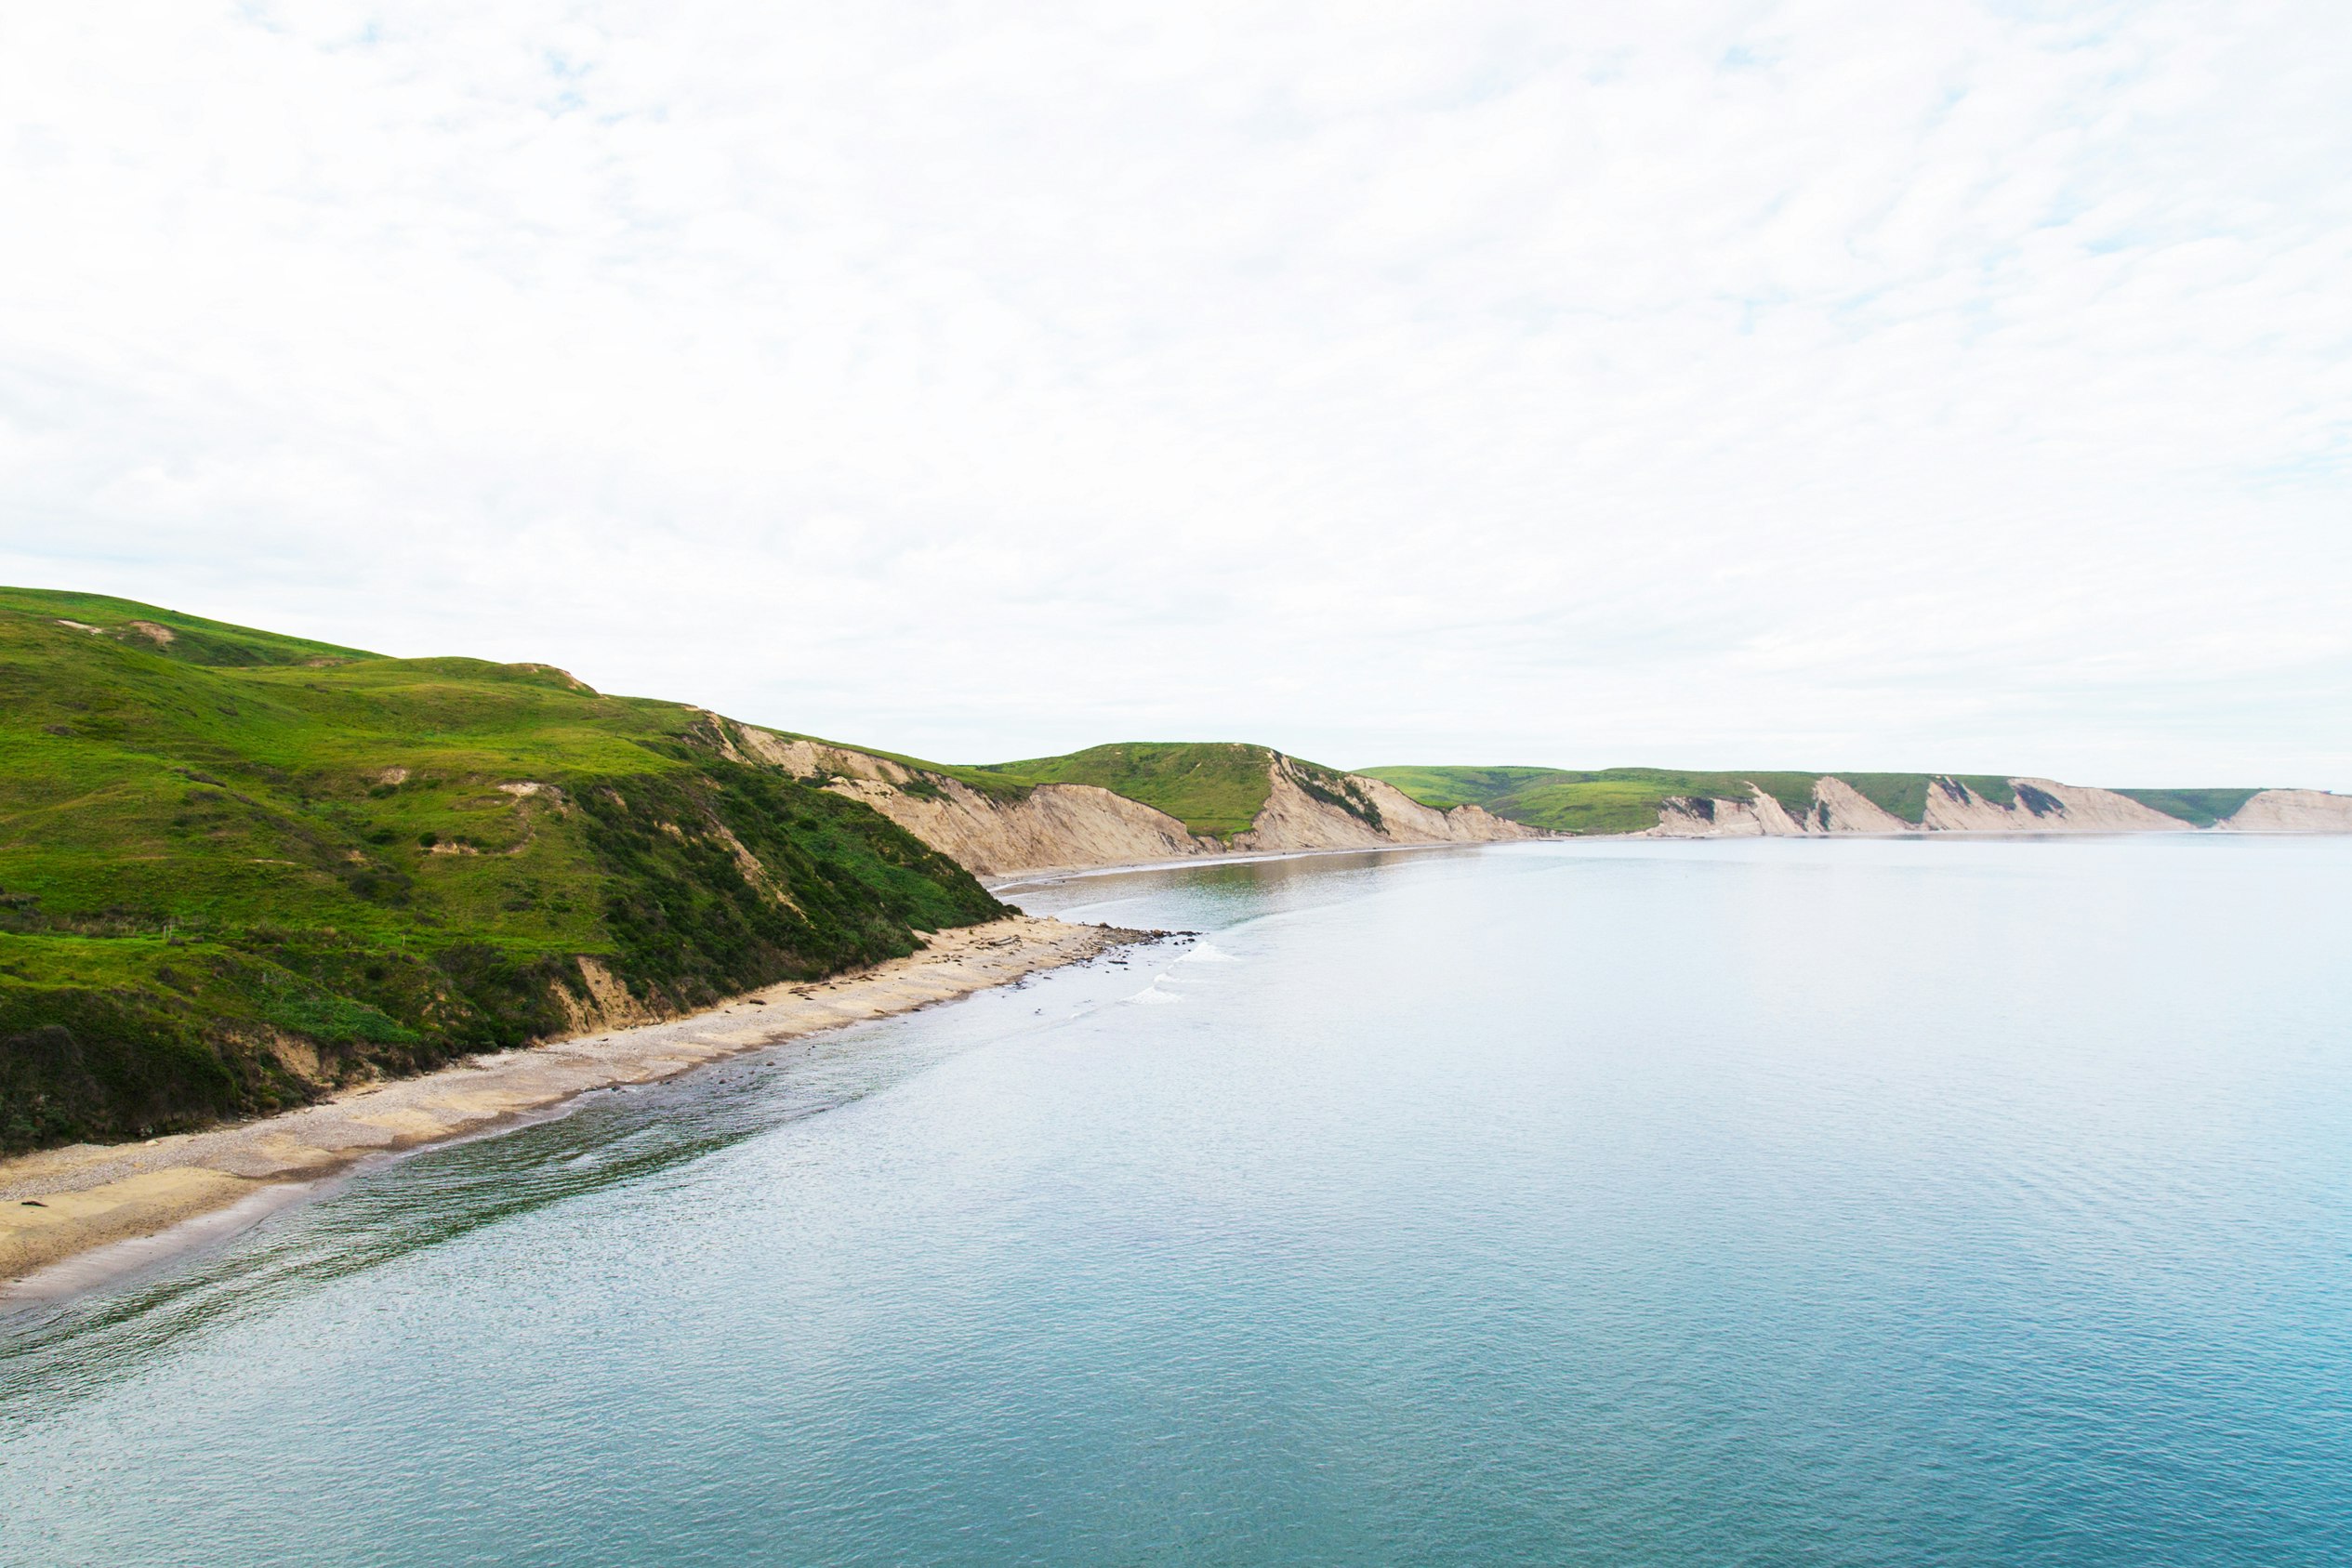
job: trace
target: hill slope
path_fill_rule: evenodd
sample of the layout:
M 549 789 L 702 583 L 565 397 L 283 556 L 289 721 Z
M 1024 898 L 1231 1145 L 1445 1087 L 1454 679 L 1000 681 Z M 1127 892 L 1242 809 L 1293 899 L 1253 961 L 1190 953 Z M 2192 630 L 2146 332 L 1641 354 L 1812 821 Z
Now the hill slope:
M 1264 827 L 1262 819 L 1285 784 L 1378 833 L 1386 833 L 1379 790 L 1361 778 L 1261 745 L 1243 743 L 1119 743 L 1058 757 L 991 765 L 974 771 L 1028 787 L 1040 784 L 1076 784 L 1104 789 L 1174 817 L 1191 835 L 1227 843 Z
M 454 659 L 395 660 L 90 596 L 0 590 L 0 1149 L 86 1137 L 136 1136 L 310 1100 L 337 1083 L 624 1019 L 689 1009 L 738 991 L 912 952 L 922 930 L 987 921 L 1004 912 L 961 867 L 851 798 L 742 757 L 727 721 L 685 705 L 602 696 L 552 667 Z
M 1237 743 L 1125 743 L 1097 746 L 1064 756 L 992 765 L 977 770 L 1025 786 L 1042 783 L 1088 784 L 1147 805 L 1178 820 L 1191 835 L 1225 839 L 1249 830 L 1271 796 L 1273 752 L 1270 748 Z
M 226 624 L 114 598 L 65 591 L 0 586 L 0 608 L 144 651 L 163 653 L 178 663 L 213 666 L 294 665 L 325 667 L 351 661 L 380 657 L 368 652 Z
M 2238 789 L 2091 789 L 2031 778 L 1890 772 L 1688 771 L 1632 768 L 1580 771 L 1539 768 L 1401 766 L 1365 770 L 1434 808 L 1473 803 L 1509 820 L 1561 833 L 1694 836 L 1931 832 L 2161 831 L 2215 827 L 2246 831 L 2352 831 L 2352 798 L 2307 791 Z
M 745 730 L 743 742 L 763 759 L 863 801 L 979 874 L 994 876 L 1222 855 L 1481 842 L 1540 837 L 1539 831 L 1492 816 L 1475 806 L 1434 810 L 1386 784 L 1299 759 L 1264 746 L 1235 743 L 1122 743 L 1060 757 L 982 767 L 946 768 L 799 736 Z

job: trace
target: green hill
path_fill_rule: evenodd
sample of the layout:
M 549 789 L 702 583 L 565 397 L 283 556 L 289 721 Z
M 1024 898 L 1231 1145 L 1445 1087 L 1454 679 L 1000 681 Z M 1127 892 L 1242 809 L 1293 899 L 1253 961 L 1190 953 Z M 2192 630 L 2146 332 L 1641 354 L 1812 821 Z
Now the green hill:
M 211 666 L 301 665 L 319 667 L 380 656 L 362 651 L 229 625 L 120 599 L 66 591 L 0 587 L 0 610 L 11 611 L 118 643 L 164 654 L 180 663 Z
M 2234 813 L 2261 790 L 2257 788 L 2213 788 L 2149 789 L 2128 788 L 2116 792 L 2199 828 L 2209 827 Z
M 1269 797 L 1272 753 L 1268 748 L 1238 743 L 1121 743 L 1093 747 L 1069 755 L 992 765 L 981 771 L 1018 784 L 1079 784 L 1098 786 L 1153 807 L 1179 819 L 1192 834 L 1228 837 L 1248 828 Z
M 1392 784 L 1421 803 L 1442 809 L 1474 803 L 1501 817 L 1554 831 L 1580 834 L 1634 833 L 1657 824 L 1659 805 L 1672 796 L 1746 799 L 1752 783 L 1800 818 L 1812 808 L 1815 780 L 1832 775 L 1906 823 L 1920 824 L 1925 815 L 1928 787 L 1938 777 L 1949 777 L 1998 805 L 2012 805 L 2017 794 L 2006 777 L 1894 772 L 1690 771 L 1633 768 L 1582 771 L 1529 767 L 1372 767 L 1359 771 Z M 2118 792 L 2194 826 L 2209 826 L 2243 804 L 2257 790 L 2122 790 Z
M 424 1069 L 456 1055 L 562 1033 L 589 999 L 584 955 L 655 1010 L 684 1010 L 745 989 L 913 952 L 923 930 L 990 920 L 1005 912 L 965 871 L 863 805 L 729 756 L 730 721 L 680 704 L 601 695 L 552 667 L 451 658 L 398 660 L 86 595 L 0 589 L 0 1148 L 150 1133 L 302 1101 L 353 1075 Z
M 1050 784 L 1096 785 L 1177 817 L 1191 834 L 1225 840 L 1249 829 L 1269 797 L 1277 761 L 1292 782 L 1311 796 L 1380 827 L 1379 810 L 1345 772 L 1249 743 L 1117 743 L 1065 755 L 953 771 L 996 780 L 999 788 Z

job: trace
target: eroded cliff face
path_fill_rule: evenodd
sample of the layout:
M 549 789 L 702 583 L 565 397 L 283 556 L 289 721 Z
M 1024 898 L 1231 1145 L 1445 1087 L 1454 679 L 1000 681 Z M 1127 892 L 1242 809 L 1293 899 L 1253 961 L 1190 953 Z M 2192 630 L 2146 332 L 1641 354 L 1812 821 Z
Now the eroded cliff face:
M 1218 850 L 1234 854 L 1392 847 L 1401 845 L 1491 842 L 1548 837 L 1540 831 L 1494 816 L 1470 804 L 1445 812 L 1421 805 L 1385 782 L 1354 775 L 1339 775 L 1345 782 L 1339 791 L 1286 758 L 1275 758 L 1269 797 L 1249 829 Z M 1342 804 L 1328 797 L 1335 792 Z
M 864 802 L 979 876 L 999 879 L 1021 874 L 1229 855 L 1508 841 L 1553 837 L 1469 805 L 1443 811 L 1420 804 L 1383 780 L 1334 772 L 1272 753 L 1268 797 L 1249 829 L 1226 840 L 1194 834 L 1168 813 L 1098 786 L 1070 784 L 982 789 L 948 775 L 875 755 L 732 724 L 714 718 L 705 742 L 737 760 L 762 762 Z M 1842 777 L 1817 778 L 1806 809 L 1798 813 L 1753 784 L 1743 798 L 1680 797 L 1664 800 L 1650 837 L 1795 837 L 1970 833 L 2036 834 L 2194 831 L 2189 824 L 2114 791 L 2028 778 L 2011 779 L 2012 803 L 1998 803 L 1954 778 L 1931 780 L 1921 822 L 1909 822 L 1870 799 Z M 2273 832 L 2352 832 L 2352 797 L 2304 790 L 2268 790 L 2254 796 L 2218 829 Z
M 804 778 L 825 775 L 826 788 L 860 800 L 982 876 L 1000 878 L 1019 874 L 1226 855 L 1500 841 L 1548 837 L 1470 805 L 1441 812 L 1420 805 L 1381 781 L 1311 770 L 1277 754 L 1271 764 L 1270 795 L 1249 829 L 1228 841 L 1192 834 L 1175 817 L 1106 789 L 1086 784 L 1039 784 L 1024 790 L 984 791 L 951 777 L 852 749 L 779 736 L 747 726 L 733 726 L 714 744 Z
M 2352 797 L 2311 790 L 2275 789 L 2259 792 L 2216 827 L 2230 831 L 2352 833 Z
M 1777 800 L 1759 790 L 1747 800 L 1722 799 L 1707 797 L 1674 797 L 1660 803 L 1659 823 L 1647 836 L 1672 837 L 1800 837 L 1813 830 L 1794 820 Z
M 2190 831 L 2190 825 L 2113 791 L 2021 778 L 2009 781 L 2016 797 L 2007 806 L 1989 799 L 1957 780 L 1939 778 L 1930 781 L 1922 822 L 1909 823 L 1867 798 L 1842 779 L 1828 776 L 1816 781 L 1811 809 L 1802 816 L 1791 815 L 1781 802 L 1757 789 L 1745 800 L 1679 797 L 1665 801 L 1652 836 L 1683 837 L 1773 837 L 1867 834 L 1968 833 L 2037 834 Z M 2342 803 L 2345 812 L 2332 818 L 2335 831 L 2352 830 L 2352 798 L 2320 796 L 2319 800 Z M 2326 807 L 2279 807 L 2278 814 L 2317 821 L 2329 815 Z M 2315 792 L 2272 791 L 2265 795 L 2309 795 Z
M 1814 792 L 1815 805 L 1813 819 L 1822 832 L 1873 835 L 1913 831 L 1911 825 L 1861 794 L 1843 779 L 1829 776 L 1816 781 Z
M 1130 863 L 1181 858 L 1208 851 L 1208 842 L 1189 834 L 1174 817 L 1097 786 L 1058 784 L 1039 784 L 1017 800 L 999 800 L 949 778 L 931 784 L 935 793 L 912 794 L 901 786 L 874 779 L 842 780 L 827 787 L 860 799 L 980 876 L 998 876 L 1023 870 Z
M 1930 831 L 2017 833 L 2183 831 L 2187 824 L 2112 791 L 2066 785 L 2049 780 L 2015 779 L 2010 782 L 2017 798 L 2007 807 L 1989 801 L 1955 781 L 1938 779 L 1929 785 L 1923 826 Z

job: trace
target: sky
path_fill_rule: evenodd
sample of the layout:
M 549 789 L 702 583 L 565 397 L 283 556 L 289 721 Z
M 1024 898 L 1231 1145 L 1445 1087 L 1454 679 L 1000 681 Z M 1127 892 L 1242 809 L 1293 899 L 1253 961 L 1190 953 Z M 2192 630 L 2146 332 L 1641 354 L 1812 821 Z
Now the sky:
M 737 0 L 86 4 L 0 16 L 0 582 L 94 590 L 396 654 L 547 661 L 608 691 L 681 698 L 752 721 L 948 760 L 1009 760 L 1119 739 L 1251 739 L 1339 766 L 1427 762 L 1954 770 L 2114 784 L 2352 784 L 2352 15 L 2342 0 L 2070 4 L 1715 0 L 1643 4 L 737 4 Z

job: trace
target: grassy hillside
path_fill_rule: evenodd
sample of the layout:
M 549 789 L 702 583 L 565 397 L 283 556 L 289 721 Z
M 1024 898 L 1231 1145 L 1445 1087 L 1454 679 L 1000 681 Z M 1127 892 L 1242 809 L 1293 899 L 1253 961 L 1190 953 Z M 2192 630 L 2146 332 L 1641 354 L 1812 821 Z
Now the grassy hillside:
M 1701 796 L 1747 798 L 1750 779 L 1796 814 L 1810 809 L 1814 775 L 1790 773 L 1741 774 L 1629 769 L 1580 771 L 1519 767 L 1395 767 L 1360 770 L 1368 776 L 1383 779 L 1421 803 L 1447 809 L 1462 803 L 1475 804 L 1499 816 L 1552 831 L 1580 834 L 1632 833 L 1657 824 L 1659 803 L 1672 796 Z
M 1511 798 L 1529 786 L 1562 777 L 1561 771 L 1538 767 L 1487 767 L 1402 766 L 1360 770 L 1367 776 L 1382 779 L 1421 804 L 1445 810 L 1468 803 L 1491 810 L 1495 802 Z
M 0 611 L 10 611 L 144 651 L 160 652 L 178 662 L 210 666 L 304 665 L 318 667 L 379 656 L 358 650 L 229 625 L 119 599 L 59 590 L 0 587 Z
M 2235 812 L 2261 790 L 2254 788 L 2214 788 L 2151 789 L 2130 788 L 2116 791 L 2150 808 L 2200 828 L 2211 826 Z
M 1003 910 L 961 869 L 862 805 L 719 754 L 727 721 L 683 705 L 601 695 L 551 667 L 453 659 L 394 660 L 100 598 L 0 589 L 0 1148 L 148 1133 L 300 1101 L 357 1073 L 409 1070 L 560 1032 L 588 991 L 576 956 L 597 959 L 646 1006 L 684 1009 L 744 989 L 913 951 L 919 931 L 996 918 Z
M 1833 775 L 1900 820 L 1916 824 L 1923 820 L 1930 784 L 1938 777 L 1950 777 L 1993 803 L 2007 806 L 2015 801 L 2015 790 L 2005 777 L 1887 772 L 1686 771 L 1632 768 L 1581 771 L 1526 767 L 1414 767 L 1365 768 L 1364 774 L 1385 780 L 1422 803 L 1441 808 L 1474 803 L 1500 816 L 1555 831 L 1583 834 L 1638 832 L 1656 824 L 1660 802 L 1678 795 L 1748 799 L 1751 784 L 1776 798 L 1795 816 L 1810 810 L 1815 779 Z M 2254 790 L 2124 790 L 2120 792 L 2195 826 L 2207 826 L 2237 809 Z
M 1016 784 L 1061 783 L 1098 785 L 1175 816 L 1194 834 L 1227 838 L 1249 828 L 1270 795 L 1271 749 L 1239 743 L 1122 743 L 1094 747 L 1069 755 L 994 765 L 978 771 Z
M 1024 791 L 1039 784 L 1075 784 L 1100 786 L 1176 817 L 1192 834 L 1226 840 L 1250 828 L 1271 795 L 1273 771 L 1279 759 L 1288 779 L 1307 794 L 1379 829 L 1383 825 L 1377 803 L 1343 771 L 1280 754 L 1269 747 L 1243 743 L 1118 743 L 1062 756 L 943 771 L 971 780 L 974 774 L 993 781 L 992 792 Z

